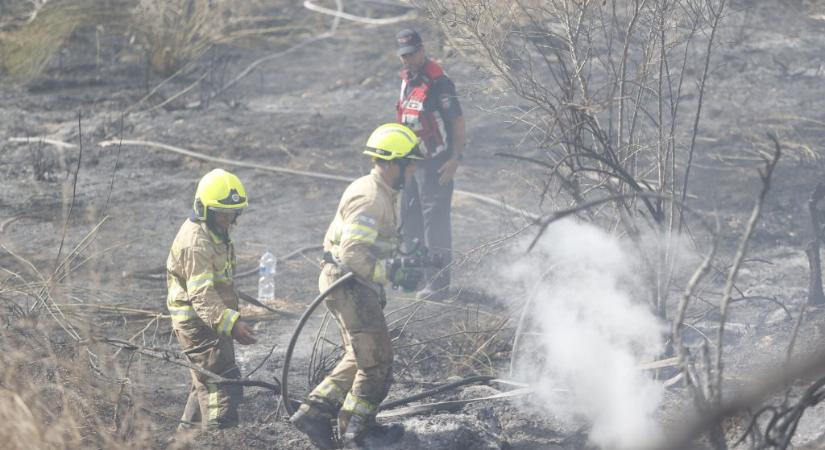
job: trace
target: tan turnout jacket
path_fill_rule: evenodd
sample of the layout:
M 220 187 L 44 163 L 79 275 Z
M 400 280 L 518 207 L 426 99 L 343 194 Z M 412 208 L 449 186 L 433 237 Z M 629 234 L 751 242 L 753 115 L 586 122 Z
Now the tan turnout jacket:
M 342 196 L 334 219 L 327 230 L 324 240 L 324 249 L 330 252 L 348 269 L 364 280 L 382 284 L 387 283 L 384 265 L 380 260 L 391 256 L 397 241 L 396 204 L 397 192 L 385 183 L 375 168 L 371 172 L 351 183 Z
M 168 290 L 167 305 L 174 326 L 191 321 L 200 321 L 218 334 L 230 336 L 233 326 L 240 316 L 238 299 L 233 286 L 233 278 L 235 267 L 235 255 L 232 240 L 224 242 L 221 237 L 209 230 L 205 222 L 196 222 L 188 219 L 181 227 L 173 243 L 167 261 L 167 280 Z

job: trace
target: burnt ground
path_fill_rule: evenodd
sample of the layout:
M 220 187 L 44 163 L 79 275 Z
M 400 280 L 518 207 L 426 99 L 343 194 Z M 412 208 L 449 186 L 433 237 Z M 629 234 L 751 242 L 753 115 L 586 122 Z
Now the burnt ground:
M 165 282 L 144 275 L 159 273 L 178 225 L 186 218 L 197 179 L 215 164 L 144 146 L 100 147 L 97 142 L 113 139 L 156 141 L 227 159 L 355 177 L 367 171 L 369 162 L 358 154 L 367 134 L 378 124 L 393 120 L 399 65 L 391 48 L 396 27 L 365 27 L 343 23 L 335 35 L 269 61 L 224 94 L 200 108 L 186 107 L 203 96 L 199 88 L 159 109 L 145 110 L 160 101 L 155 97 L 122 115 L 147 93 L 144 68 L 125 41 L 104 50 L 103 64 L 96 66 L 88 30 L 79 30 L 44 76 L 26 86 L 0 84 L 0 242 L 44 271 L 53 265 L 67 223 L 64 255 L 105 216 L 109 216 L 88 253 L 95 255 L 58 288 L 68 302 L 122 306 L 160 313 L 164 310 Z M 806 295 L 808 271 L 803 248 L 810 235 L 805 201 L 816 183 L 822 180 L 821 136 L 825 135 L 825 113 L 817 104 L 825 93 L 824 23 L 795 2 L 737 2 L 732 5 L 712 74 L 693 175 L 691 205 L 705 213 L 718 212 L 728 255 L 735 247 L 759 187 L 757 150 L 766 148 L 765 132 L 776 131 L 787 146 L 738 284 L 745 296 L 774 299 L 734 303 L 727 342 L 727 380 L 733 385 L 746 384 L 758 368 L 783 354 L 794 324 L 779 303 L 795 318 Z M 431 31 L 426 42 L 429 54 L 442 62 L 458 85 L 468 125 L 468 155 L 457 176 L 456 188 L 488 195 L 537 213 L 555 208 L 553 201 L 538 205 L 541 174 L 530 167 L 496 157 L 493 153 L 517 149 L 521 131 L 495 110 L 504 100 L 480 69 L 463 60 Z M 251 205 L 234 232 L 240 270 L 253 268 L 265 248 L 278 255 L 319 243 L 345 185 L 341 183 L 235 167 L 250 193 Z M 571 428 L 517 403 L 483 402 L 455 414 L 439 414 L 405 419 L 410 432 L 399 448 L 581 448 L 586 440 Z M 429 319 L 410 328 L 420 336 L 461 323 L 481 327 L 488 316 L 507 314 L 510 300 L 486 295 L 495 285 L 495 252 L 476 251 L 481 244 L 494 241 L 524 225 L 524 219 L 456 195 L 453 216 L 454 249 L 467 260 L 456 269 L 454 285 L 464 289 L 455 304 L 425 304 L 420 314 Z M 192 437 L 194 446 L 205 448 L 312 448 L 283 418 L 264 420 L 274 411 L 276 399 L 266 391 L 248 389 L 241 428 Z M 135 395 L 151 417 L 156 447 L 165 446 L 173 435 L 190 379 L 187 370 L 144 357 L 132 377 Z M 259 345 L 238 348 L 242 372 L 250 371 L 274 344 L 275 354 L 255 376 L 264 380 L 280 374 L 284 350 L 295 321 L 245 309 L 256 321 Z M 279 264 L 277 306 L 298 314 L 317 293 L 317 255 L 310 253 Z M 391 399 L 415 392 L 450 375 L 468 374 L 437 362 L 416 368 L 393 387 Z M 147 325 L 146 317 L 99 313 L 86 323 L 92 332 L 127 339 Z M 278 49 L 219 48 L 216 53 L 228 58 L 227 72 L 236 73 L 256 59 Z M 822 310 L 813 308 L 803 324 L 797 351 L 815 349 L 821 340 Z M 293 363 L 292 391 L 297 395 L 305 391 L 310 338 L 304 339 Z M 41 136 L 77 144 L 79 113 L 82 121 L 83 157 L 77 149 L 8 141 L 14 137 Z M 824 410 L 818 406 L 804 420 L 796 439 L 801 444 L 819 437 Z M 164 321 L 140 338 L 147 345 L 177 347 Z M 692 312 L 695 328 L 713 334 L 716 316 L 699 307 Z M 676 411 L 685 398 L 682 388 L 669 390 L 664 411 Z M 174 80 L 161 91 L 167 99 L 193 82 L 195 78 Z M 491 388 L 479 387 L 440 397 L 487 396 Z M 492 355 L 493 369 L 505 369 L 509 355 L 505 348 Z M 15 271 L 24 270 L 6 251 L 1 251 L 0 265 Z M 409 296 L 393 295 L 388 311 L 410 304 Z M 705 294 L 715 303 L 724 280 L 721 276 Z M 246 292 L 255 292 L 255 279 L 245 278 L 238 283 Z M 77 187 L 70 216 L 73 174 L 79 160 Z M 307 328 L 314 334 L 320 320 L 316 318 Z M 408 25 L 429 29 L 423 19 Z

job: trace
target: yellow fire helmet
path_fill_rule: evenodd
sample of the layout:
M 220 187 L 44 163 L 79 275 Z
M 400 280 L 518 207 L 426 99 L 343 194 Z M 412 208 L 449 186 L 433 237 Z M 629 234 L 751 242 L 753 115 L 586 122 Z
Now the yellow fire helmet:
M 412 159 L 419 160 L 423 159 L 422 155 L 418 147 L 419 139 L 415 132 L 403 125 L 395 123 L 388 123 L 380 126 L 374 130 L 367 141 L 366 148 L 363 153 L 370 156 L 389 161 L 400 159 Z
M 237 176 L 222 169 L 214 169 L 202 177 L 198 184 L 193 207 L 197 220 L 206 220 L 207 210 L 234 210 L 239 213 L 244 208 L 248 206 L 248 200 L 245 188 Z

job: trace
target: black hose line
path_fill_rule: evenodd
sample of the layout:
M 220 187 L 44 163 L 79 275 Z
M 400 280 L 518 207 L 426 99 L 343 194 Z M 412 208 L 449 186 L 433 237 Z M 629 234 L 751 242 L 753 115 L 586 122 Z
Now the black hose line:
M 290 417 L 295 411 L 295 404 L 289 400 L 288 385 L 288 373 L 294 349 L 303 328 L 315 310 L 333 290 L 353 279 L 355 273 L 349 272 L 337 280 L 317 296 L 304 312 L 294 330 L 285 353 L 281 380 L 280 391 L 284 408 Z M 379 410 L 391 409 L 465 385 L 475 383 L 486 383 L 496 378 L 492 376 L 473 376 L 427 391 L 379 405 Z
M 355 275 L 353 272 L 349 272 L 334 282 L 324 291 L 320 293 L 306 309 L 295 328 L 292 335 L 284 357 L 284 363 L 282 371 L 281 388 L 282 403 L 289 417 L 295 412 L 292 404 L 289 400 L 288 391 L 288 373 L 293 352 L 298 339 L 304 326 L 315 310 L 333 290 L 353 279 Z
M 396 400 L 384 403 L 379 406 L 379 410 L 384 410 L 391 409 L 408 404 L 408 403 L 422 399 L 469 384 L 478 383 L 486 383 L 497 378 L 493 376 L 472 376 L 443 385 L 431 390 L 426 391 L 413 395 Z

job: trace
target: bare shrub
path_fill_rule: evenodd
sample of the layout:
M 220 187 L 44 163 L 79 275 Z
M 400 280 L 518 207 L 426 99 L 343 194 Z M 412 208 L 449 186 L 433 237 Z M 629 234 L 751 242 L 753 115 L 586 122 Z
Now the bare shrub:
M 654 248 L 642 244 L 644 222 L 668 243 L 667 237 L 684 229 L 682 204 L 689 190 L 690 171 L 701 122 L 702 102 L 719 22 L 725 7 L 725 0 L 614 1 L 452 0 L 419 0 L 447 36 L 449 42 L 492 74 L 505 98 L 511 99 L 509 109 L 512 123 L 524 125 L 526 143 L 534 143 L 536 147 L 524 149 L 524 154 L 505 154 L 546 169 L 548 179 L 541 200 L 555 187 L 566 194 L 555 199 L 561 204 L 581 205 L 606 195 L 617 197 L 610 207 L 581 211 L 586 218 L 617 228 L 649 249 L 643 261 L 648 272 L 650 302 L 663 318 L 667 315 L 667 301 L 673 278 L 674 253 L 668 244 Z
M 397 319 L 390 327 L 393 344 L 398 362 L 394 368 L 396 378 L 403 381 L 419 381 L 423 379 L 443 380 L 451 376 L 465 376 L 469 374 L 494 374 L 509 356 L 512 333 L 509 316 L 477 315 L 462 308 L 435 312 L 416 309 Z M 422 323 L 433 327 L 433 320 L 437 320 L 440 331 L 435 336 L 420 327 Z
M 188 62 L 197 59 L 214 43 L 219 41 L 226 35 L 230 14 L 230 2 L 226 1 L 211 2 L 190 0 L 171 0 L 167 1 L 149 0 L 141 0 L 134 12 L 135 27 L 144 44 L 150 66 L 153 72 L 165 76 L 171 75 Z
M 57 164 L 54 154 L 44 148 L 44 146 L 41 142 L 40 144 L 34 144 L 29 147 L 33 178 L 38 181 L 55 181 Z

